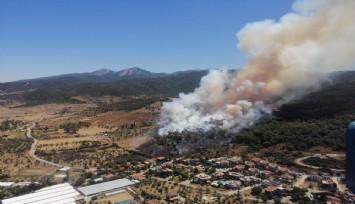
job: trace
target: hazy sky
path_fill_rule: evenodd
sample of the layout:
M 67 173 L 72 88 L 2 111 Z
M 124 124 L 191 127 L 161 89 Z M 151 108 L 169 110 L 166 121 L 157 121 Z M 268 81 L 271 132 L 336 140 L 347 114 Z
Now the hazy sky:
M 267 19 L 277 19 L 291 10 L 292 0 L 189 0 L 32 0 L 0 0 L 0 82 L 70 73 L 90 72 L 102 68 L 107 68 L 115 70 L 136 66 L 154 72 L 172 72 L 180 70 L 207 68 L 219 68 L 223 67 L 232 68 L 241 67 L 243 63 L 243 55 L 238 51 L 236 34 L 243 26 L 249 22 Z

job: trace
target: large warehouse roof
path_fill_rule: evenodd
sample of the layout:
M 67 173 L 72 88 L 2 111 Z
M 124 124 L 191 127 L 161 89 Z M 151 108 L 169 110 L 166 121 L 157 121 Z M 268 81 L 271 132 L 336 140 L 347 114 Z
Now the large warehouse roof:
M 32 193 L 8 199 L 2 200 L 2 204 L 75 204 L 75 201 L 82 199 L 83 199 L 83 196 L 70 185 L 67 183 L 63 183 L 65 184 L 60 184 L 44 188 Z
M 126 188 L 124 187 L 130 186 L 134 184 L 133 182 L 125 178 L 123 179 L 119 179 L 111 181 L 98 184 L 96 184 L 80 188 L 77 189 L 82 192 L 85 196 L 88 196 L 102 193 L 106 193 L 122 188 Z

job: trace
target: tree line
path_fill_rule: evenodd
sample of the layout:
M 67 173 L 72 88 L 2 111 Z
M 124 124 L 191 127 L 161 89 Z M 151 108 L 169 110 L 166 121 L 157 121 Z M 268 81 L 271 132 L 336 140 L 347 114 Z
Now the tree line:
M 60 125 L 59 128 L 64 130 L 65 133 L 73 133 L 73 134 L 77 132 L 80 128 L 85 127 L 87 128 L 91 126 L 91 123 L 86 121 L 80 121 L 77 123 L 71 122 L 67 122 Z

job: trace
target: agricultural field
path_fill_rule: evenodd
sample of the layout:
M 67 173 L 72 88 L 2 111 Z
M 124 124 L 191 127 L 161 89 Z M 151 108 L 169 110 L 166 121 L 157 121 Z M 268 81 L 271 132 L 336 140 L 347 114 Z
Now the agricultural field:
M 152 125 L 161 104 L 157 102 L 135 110 L 101 110 L 100 107 L 104 104 L 118 103 L 126 100 L 120 98 L 107 96 L 102 98 L 82 97 L 83 104 L 48 104 L 32 106 L 20 106 L 14 107 L 5 105 L 0 107 L 0 113 L 3 124 L 0 130 L 0 174 L 1 178 L 15 179 L 19 181 L 30 181 L 37 180 L 46 175 L 55 175 L 60 166 L 67 166 L 79 168 L 89 168 L 104 167 L 115 172 L 125 170 L 136 157 L 138 161 L 145 159 L 139 155 L 131 156 L 133 151 L 148 139 L 147 133 L 155 127 Z M 26 129 L 35 124 L 31 129 L 32 137 L 37 140 L 34 149 L 34 154 L 39 158 L 47 161 L 50 163 L 45 163 L 28 154 L 34 141 L 26 136 Z M 52 166 L 51 162 L 57 164 Z M 12 121 L 11 124 L 7 121 Z
M 33 140 L 27 138 L 25 139 L 6 139 L 2 138 L 0 142 L 0 148 L 1 148 L 0 152 L 2 156 L 0 158 L 0 175 L 5 178 L 10 177 L 15 177 L 18 179 L 25 179 L 29 177 L 37 178 L 42 176 L 54 170 L 54 168 L 46 164 L 40 162 L 31 157 L 30 156 L 27 151 L 29 150 Z
M 78 149 L 83 147 L 87 147 L 97 145 L 107 145 L 110 143 L 110 139 L 106 136 L 83 136 L 85 137 L 64 138 L 56 139 L 40 140 L 37 145 L 37 150 L 40 151 L 50 151 L 57 150 L 74 149 Z

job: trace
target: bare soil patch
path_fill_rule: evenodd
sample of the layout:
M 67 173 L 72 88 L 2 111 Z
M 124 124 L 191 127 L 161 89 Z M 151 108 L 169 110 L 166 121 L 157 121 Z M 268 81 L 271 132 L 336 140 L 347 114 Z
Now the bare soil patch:
M 99 196 L 96 202 L 94 203 L 101 204 L 107 204 L 111 202 L 111 203 L 115 203 L 127 201 L 133 201 L 134 199 L 129 193 L 125 191 L 126 192 L 122 192 L 118 193 L 108 196 Z
M 126 149 L 135 150 L 143 144 L 153 139 L 152 138 L 152 137 L 146 135 L 144 136 L 140 136 L 132 138 L 124 139 L 120 140 L 117 142 L 116 142 L 119 146 L 124 148 Z
M 0 107 L 0 114 L 2 117 L 2 119 L 12 119 L 16 120 L 33 121 L 38 121 L 40 120 L 52 118 L 57 116 L 64 110 L 69 110 L 73 113 L 84 110 L 90 107 L 94 107 L 94 105 L 88 104 L 47 104 L 45 105 L 41 105 L 30 107 L 18 107 L 14 108 L 4 107 Z
M 49 174 L 56 170 L 56 168 L 54 167 L 46 167 L 40 166 L 42 167 L 33 167 L 25 168 L 21 170 L 16 174 L 19 176 L 41 176 Z

